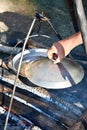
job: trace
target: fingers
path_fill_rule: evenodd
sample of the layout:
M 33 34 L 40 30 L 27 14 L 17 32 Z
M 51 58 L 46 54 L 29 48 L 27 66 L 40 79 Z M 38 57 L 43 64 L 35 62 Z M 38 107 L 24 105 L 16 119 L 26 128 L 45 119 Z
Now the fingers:
M 60 56 L 59 58 L 58 54 L 56 54 L 54 50 L 50 49 L 49 49 L 47 53 L 48 53 L 48 58 L 54 61 L 54 65 L 55 64 L 60 62 Z
M 49 59 L 53 59 L 53 55 L 54 51 L 55 50 L 49 49 L 47 53 Z
M 59 56 L 55 61 L 54 59 L 54 64 L 60 63 L 61 62 Z
M 54 64 L 61 62 L 62 59 L 64 58 L 65 54 L 63 46 L 58 42 L 56 44 L 55 42 L 49 50 L 48 50 L 47 54 L 49 59 L 53 60 L 54 62 Z M 56 56 L 56 58 L 54 58 L 54 53 Z

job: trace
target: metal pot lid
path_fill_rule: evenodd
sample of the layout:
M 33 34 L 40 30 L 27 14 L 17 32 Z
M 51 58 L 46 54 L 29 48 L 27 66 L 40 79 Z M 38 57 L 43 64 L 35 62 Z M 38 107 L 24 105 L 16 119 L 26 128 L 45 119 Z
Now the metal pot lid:
M 20 73 L 23 75 L 30 81 L 35 84 L 41 87 L 42 87 L 50 89 L 61 89 L 70 87 L 77 84 L 78 83 L 83 79 L 84 75 L 84 71 L 82 67 L 76 62 L 68 58 L 65 58 L 61 63 L 55 64 L 50 60 L 47 57 L 47 51 L 46 49 L 42 49 L 38 48 L 40 49 L 31 49 L 30 51 L 26 51 L 25 50 L 22 64 L 22 68 L 21 68 L 23 73 Z M 17 56 L 13 58 L 13 67 L 16 71 L 17 70 L 20 57 L 20 54 L 17 55 Z M 24 66 L 25 64 L 25 68 Z

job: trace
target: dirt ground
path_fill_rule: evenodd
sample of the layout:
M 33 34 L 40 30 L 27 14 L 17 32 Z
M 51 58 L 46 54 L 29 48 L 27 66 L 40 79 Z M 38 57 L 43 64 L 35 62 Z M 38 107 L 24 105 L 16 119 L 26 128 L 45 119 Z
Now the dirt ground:
M 43 0 L 41 2 L 39 1 L 32 1 L 28 2 L 28 0 L 24 0 L 26 1 L 22 3 L 20 2 L 14 2 L 10 0 L 0 0 L 0 29 L 1 43 L 3 40 L 6 44 L 7 40 L 7 37 L 10 37 L 11 40 L 13 40 L 17 38 L 21 39 L 25 37 L 26 36 L 36 13 L 37 12 L 41 13 L 44 12 L 44 13 L 50 20 L 56 30 L 61 36 L 63 38 L 68 36 L 74 33 L 73 25 L 72 24 L 68 10 L 67 6 L 63 0 L 58 0 L 54 2 L 52 1 L 50 2 L 49 0 L 48 2 Z M 42 22 L 42 24 L 40 32 L 42 34 L 46 34 L 51 36 L 52 38 L 53 36 L 53 41 L 48 41 L 50 46 L 53 42 L 54 41 L 58 40 L 58 39 L 52 30 L 50 26 L 47 22 Z M 35 30 L 37 25 L 36 25 L 35 28 Z M 12 33 L 16 32 L 15 33 L 15 34 Z M 36 23 L 38 24 L 40 23 Z

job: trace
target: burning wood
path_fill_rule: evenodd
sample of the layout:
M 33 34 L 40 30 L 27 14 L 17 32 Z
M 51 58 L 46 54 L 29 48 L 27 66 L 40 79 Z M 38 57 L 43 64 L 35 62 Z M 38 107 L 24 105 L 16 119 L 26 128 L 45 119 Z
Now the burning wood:
M 46 90 L 42 88 L 38 87 L 29 86 L 25 85 L 19 80 L 18 79 L 17 85 L 17 89 L 15 93 L 13 107 L 12 105 L 12 110 L 16 112 L 17 114 L 21 114 L 26 115 L 26 111 L 27 112 L 28 112 L 27 114 L 29 114 L 27 118 L 32 119 L 31 121 L 38 121 L 40 126 L 43 127 L 45 126 L 46 127 L 48 128 L 50 124 L 53 129 L 54 125 L 60 130 L 63 130 L 59 127 L 64 127 L 64 129 L 68 127 L 68 125 L 70 126 L 75 123 L 78 118 L 77 118 L 77 113 L 81 112 L 77 109 L 77 110 L 68 103 L 64 101 L 58 97 L 54 96 L 53 94 Z M 7 107 L 9 106 L 9 102 L 11 97 L 12 90 L 14 82 L 14 80 L 8 78 L 9 77 L 9 74 L 7 75 L 7 79 L 5 73 L 3 77 L 1 75 L 0 79 L 4 88 L 7 88 L 7 91 L 5 91 L 3 92 L 4 96 L 4 100 L 3 105 L 7 106 Z M 33 113 L 37 113 L 38 115 L 37 117 L 33 115 L 35 117 L 32 117 L 32 115 Z M 44 120 L 48 119 L 49 124 L 45 124 Z M 75 114 L 69 113 L 69 109 L 72 110 Z M 64 111 L 66 111 L 66 115 L 68 116 L 65 116 Z M 12 79 L 12 73 L 10 76 Z M 29 115 L 31 115 L 31 118 L 29 118 Z M 42 121 L 44 126 L 41 125 L 42 123 Z M 14 78 L 13 79 L 15 78 L 15 75 L 13 75 Z M 54 124 L 57 122 L 58 122 L 58 124 Z M 51 121 L 51 125 L 50 123 Z
M 15 113 L 11 112 L 9 118 L 9 122 L 8 120 L 9 124 L 7 127 L 7 130 L 14 128 L 17 129 L 22 129 L 25 130 L 23 129 L 32 130 L 37 130 L 35 129 L 42 130 L 37 126 L 36 126 L 29 120 L 20 115 L 18 115 Z M 4 107 L 0 107 L 0 113 L 1 115 L 2 113 L 2 117 L 0 114 L 0 121 L 1 119 L 0 123 L 2 123 L 0 125 L 0 129 L 2 130 L 4 126 L 4 122 L 8 112 L 8 108 Z
M 16 43 L 16 45 L 14 47 L 12 47 L 2 43 L 0 43 L 0 51 L 1 53 L 5 53 L 5 54 L 11 54 L 11 51 L 13 55 L 15 55 L 18 54 L 22 49 L 21 47 L 22 47 L 23 43 L 22 44 L 21 47 L 17 47 L 17 45 L 18 43 Z M 36 42 L 35 41 L 29 39 L 27 43 L 26 49 L 36 48 L 37 47 L 37 48 L 48 48 L 47 46 L 42 43 Z M 20 43 L 20 42 L 19 42 Z

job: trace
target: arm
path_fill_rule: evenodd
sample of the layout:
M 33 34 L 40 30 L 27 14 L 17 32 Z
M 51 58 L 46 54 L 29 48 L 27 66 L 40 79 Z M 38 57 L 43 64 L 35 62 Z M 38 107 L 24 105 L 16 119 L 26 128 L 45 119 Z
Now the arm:
M 73 35 L 68 38 L 61 40 L 53 44 L 51 48 L 48 50 L 48 58 L 51 59 L 53 58 L 53 53 L 56 53 L 58 57 L 55 62 L 56 63 L 60 62 L 63 58 L 69 54 L 72 49 L 79 45 L 83 43 L 82 37 L 80 32 L 77 33 Z

